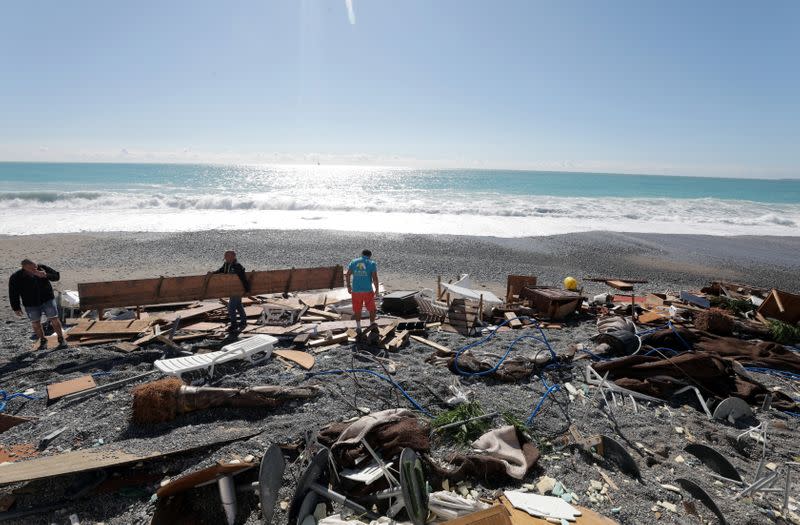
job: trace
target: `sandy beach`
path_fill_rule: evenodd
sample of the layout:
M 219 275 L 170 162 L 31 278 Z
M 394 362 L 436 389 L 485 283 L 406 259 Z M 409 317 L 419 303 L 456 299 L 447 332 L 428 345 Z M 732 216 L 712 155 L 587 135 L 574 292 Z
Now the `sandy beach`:
M 439 274 L 447 281 L 465 273 L 499 295 L 504 294 L 506 275 L 511 274 L 537 275 L 540 283 L 557 285 L 568 275 L 578 277 L 624 278 L 650 281 L 641 290 L 652 291 L 701 286 L 714 279 L 739 281 L 756 286 L 800 290 L 800 237 L 728 237 L 685 235 L 633 234 L 609 232 L 574 233 L 565 235 L 508 239 L 488 237 L 357 233 L 333 231 L 242 230 L 175 233 L 87 233 L 15 236 L 0 236 L 0 271 L 6 276 L 15 271 L 24 256 L 49 265 L 61 271 L 60 289 L 75 289 L 78 282 L 83 282 L 197 274 L 218 268 L 224 249 L 235 249 L 247 270 L 345 264 L 365 247 L 370 248 L 379 264 L 379 274 L 387 289 L 434 287 Z M 4 285 L 0 291 L 0 303 L 7 304 L 7 291 Z M 585 283 L 589 292 L 606 290 L 591 283 Z M 9 308 L 3 308 L 0 319 L 10 314 Z
M 800 288 L 800 238 L 718 237 L 596 233 L 514 239 L 442 236 L 364 234 L 323 231 L 208 231 L 177 234 L 132 233 L 7 236 L 0 238 L 0 267 L 6 276 L 15 269 L 20 258 L 29 257 L 61 270 L 60 289 L 73 289 L 78 282 L 203 273 L 218 266 L 222 250 L 234 247 L 248 270 L 344 264 L 364 247 L 372 248 L 387 290 L 433 288 L 437 274 L 449 279 L 467 272 L 483 285 L 503 296 L 507 274 L 537 274 L 541 283 L 558 284 L 565 275 L 647 279 L 642 292 L 697 288 L 715 277 L 796 291 Z M 356 406 L 373 411 L 408 406 L 404 399 L 376 378 L 330 377 L 314 379 L 273 359 L 257 366 L 223 365 L 213 385 L 239 388 L 254 385 L 319 385 L 325 393 L 310 403 L 293 402 L 274 410 L 216 408 L 182 416 L 171 422 L 142 427 L 131 421 L 132 390 L 128 386 L 79 401 L 48 405 L 45 399 L 10 401 L 7 413 L 42 418 L 4 432 L 7 443 L 37 443 L 45 434 L 66 426 L 66 431 L 42 455 L 120 443 L 132 454 L 165 449 L 175 444 L 198 445 L 231 431 L 257 432 L 256 437 L 144 464 L 132 471 L 148 481 L 139 488 L 71 500 L 73 477 L 37 481 L 16 494 L 18 510 L 43 506 L 42 494 L 59 503 L 53 511 L 26 516 L 9 523 L 46 525 L 76 512 L 82 520 L 112 524 L 149 523 L 156 508 L 152 496 L 159 483 L 232 458 L 259 457 L 270 443 L 292 444 L 329 423 L 357 415 Z M 580 496 L 580 502 L 623 524 L 637 525 L 653 519 L 655 507 L 663 523 L 682 523 L 677 516 L 656 505 L 660 501 L 680 503 L 675 494 L 660 487 L 678 477 L 699 477 L 713 483 L 696 462 L 677 460 L 689 439 L 714 444 L 747 476 L 754 477 L 761 445 L 734 446 L 729 436 L 740 431 L 707 418 L 687 397 L 682 405 L 621 405 L 611 413 L 592 392 L 578 400 L 563 389 L 552 394 L 529 431 L 544 457 L 522 482 L 511 480 L 474 480 L 484 497 L 499 488 L 514 488 L 550 475 Z M 91 372 L 103 383 L 147 373 L 166 349 L 160 342 L 124 355 L 106 344 L 31 355 L 29 323 L 12 317 L 3 286 L 0 331 L 0 378 L 9 392 L 44 391 L 45 385 Z M 423 406 L 440 413 L 451 382 L 457 379 L 487 411 L 506 412 L 524 420 L 546 390 L 535 375 L 530 381 L 503 382 L 493 378 L 461 378 L 425 361 L 432 349 L 414 341 L 389 356 L 398 382 Z M 636 452 L 647 481 L 637 482 L 606 464 L 603 471 L 618 487 L 609 491 L 611 498 L 593 503 L 588 500 L 588 481 L 599 479 L 599 466 L 574 453 L 553 451 L 553 443 L 572 423 L 585 435 L 604 433 L 621 439 L 632 451 L 641 446 L 658 454 Z M 796 452 L 797 420 L 773 411 L 768 459 L 789 462 Z M 548 341 L 559 355 L 598 332 L 593 316 L 572 319 L 559 330 L 547 330 Z M 762 510 L 746 500 L 732 500 L 733 488 L 720 484 L 713 487 L 729 523 L 739 525 L 763 523 Z M 345 344 L 319 354 L 314 370 L 378 366 L 374 360 Z M 191 504 L 209 524 L 224 522 L 215 486 L 207 486 Z M 237 524 L 261 523 L 256 496 L 240 494 Z M 550 380 L 581 386 L 587 358 L 557 371 Z M 290 463 L 284 475 L 279 501 L 290 501 L 302 471 L 299 463 Z M 477 339 L 435 330 L 426 337 L 455 350 Z M 504 332 L 485 345 L 484 350 L 499 355 L 520 331 Z M 432 456 L 439 459 L 458 449 L 445 439 L 435 440 Z M 541 344 L 530 341 L 516 352 L 530 357 L 542 350 Z M 184 345 L 187 350 L 214 347 L 219 341 L 201 341 Z M 585 283 L 588 293 L 610 291 L 604 285 Z M 279 508 L 272 523 L 287 524 L 287 513 Z M 774 387 L 786 383 L 760 374 L 759 379 Z

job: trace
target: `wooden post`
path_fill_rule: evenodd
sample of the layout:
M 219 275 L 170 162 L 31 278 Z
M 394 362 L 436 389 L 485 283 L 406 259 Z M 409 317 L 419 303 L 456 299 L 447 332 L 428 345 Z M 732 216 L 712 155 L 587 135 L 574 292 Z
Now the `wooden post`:
M 441 286 L 441 275 L 437 276 L 437 285 L 436 296 L 436 300 L 441 300 L 442 295 Z
M 480 294 L 480 296 L 478 308 L 478 321 L 482 323 L 482 319 L 483 299 L 483 294 Z

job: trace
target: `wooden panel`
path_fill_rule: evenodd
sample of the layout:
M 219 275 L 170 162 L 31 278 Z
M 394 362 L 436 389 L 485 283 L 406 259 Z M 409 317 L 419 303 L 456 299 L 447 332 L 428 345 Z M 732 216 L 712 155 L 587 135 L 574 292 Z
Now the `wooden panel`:
M 619 280 L 609 280 L 605 282 L 609 286 L 622 291 L 631 291 L 634 289 L 634 285 L 631 283 Z
M 775 289 L 772 289 L 758 309 L 757 311 L 765 318 L 776 319 L 794 325 L 800 322 L 800 295 L 793 294 Z
M 58 399 L 72 393 L 84 391 L 95 387 L 96 383 L 91 375 L 86 375 L 78 378 L 62 382 L 47 385 L 47 389 L 48 399 L 51 401 Z
M 443 525 L 512 525 L 509 513 L 503 505 L 496 505 L 480 511 L 479 511 L 448 521 Z
M 221 438 L 198 444 L 188 445 L 181 442 L 175 443 L 163 451 L 152 451 L 138 455 L 124 451 L 125 441 L 109 445 L 63 453 L 14 463 L 0 468 L 0 485 L 53 477 L 61 475 L 88 471 L 142 461 L 167 455 L 199 449 L 209 446 L 251 437 L 260 433 L 249 429 L 233 428 L 224 428 L 225 435 Z
M 218 464 L 186 475 L 171 481 L 167 484 L 159 488 L 156 493 L 159 498 L 165 498 L 193 488 L 205 483 L 218 479 L 224 476 L 232 476 L 256 466 L 256 463 L 243 463 L 239 464 Z
M 68 338 L 79 338 L 87 336 L 95 337 L 104 336 L 133 336 L 145 331 L 150 325 L 150 320 L 142 320 L 135 319 L 131 320 L 84 321 L 70 329 L 66 334 Z
M 245 294 L 242 284 L 237 275 L 229 274 L 206 274 L 189 276 L 87 283 L 78 284 L 81 309 L 85 310 L 103 308 L 165 303 L 226 297 Z M 344 283 L 342 266 L 307 268 L 248 272 L 246 275 L 251 287 L 250 295 L 259 294 L 312 290 L 341 287 Z
M 507 280 L 507 290 L 505 298 L 506 302 L 512 302 L 515 296 L 519 296 L 521 290 L 527 286 L 535 286 L 537 283 L 537 276 L 512 275 L 508 275 Z
M 313 368 L 315 361 L 314 356 L 306 352 L 283 349 L 277 349 L 273 351 L 273 355 L 279 356 L 295 363 L 307 370 Z
M 0 413 L 0 433 L 4 432 L 9 429 L 19 424 L 34 420 L 34 418 L 18 416 Z

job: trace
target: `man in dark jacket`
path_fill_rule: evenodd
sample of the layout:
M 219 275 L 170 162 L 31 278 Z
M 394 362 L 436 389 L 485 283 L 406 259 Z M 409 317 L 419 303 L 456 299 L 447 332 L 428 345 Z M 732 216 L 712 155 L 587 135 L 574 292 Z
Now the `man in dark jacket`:
M 9 280 L 9 295 L 11 306 L 17 316 L 22 317 L 23 313 L 20 304 L 20 300 L 39 340 L 39 350 L 46 350 L 47 344 L 41 321 L 43 313 L 47 318 L 58 336 L 58 349 L 66 347 L 63 331 L 59 318 L 58 310 L 51 282 L 60 280 L 60 273 L 45 265 L 35 263 L 28 259 L 21 261 L 21 269 L 12 274 Z
M 242 304 L 242 296 L 230 296 L 228 303 L 228 312 L 230 321 L 229 332 L 235 334 L 239 332 L 247 326 L 247 319 L 245 310 Z M 250 293 L 250 286 L 247 280 L 244 267 L 237 261 L 235 252 L 231 250 L 225 252 L 223 266 L 213 273 L 236 274 L 240 280 L 246 293 Z M 238 314 L 239 320 L 236 319 Z

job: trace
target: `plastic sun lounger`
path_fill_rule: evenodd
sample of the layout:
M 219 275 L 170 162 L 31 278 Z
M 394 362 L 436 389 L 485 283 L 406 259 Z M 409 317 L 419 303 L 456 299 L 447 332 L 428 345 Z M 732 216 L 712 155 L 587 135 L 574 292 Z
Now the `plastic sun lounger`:
M 251 362 L 254 354 L 265 352 L 265 359 L 271 355 L 274 345 L 278 341 L 275 337 L 264 334 L 258 334 L 248 338 L 226 345 L 219 351 L 196 355 L 154 361 L 155 368 L 168 375 L 173 375 L 180 378 L 183 373 L 204 369 L 210 369 L 210 374 L 213 378 L 215 365 L 235 360 L 246 359 Z

